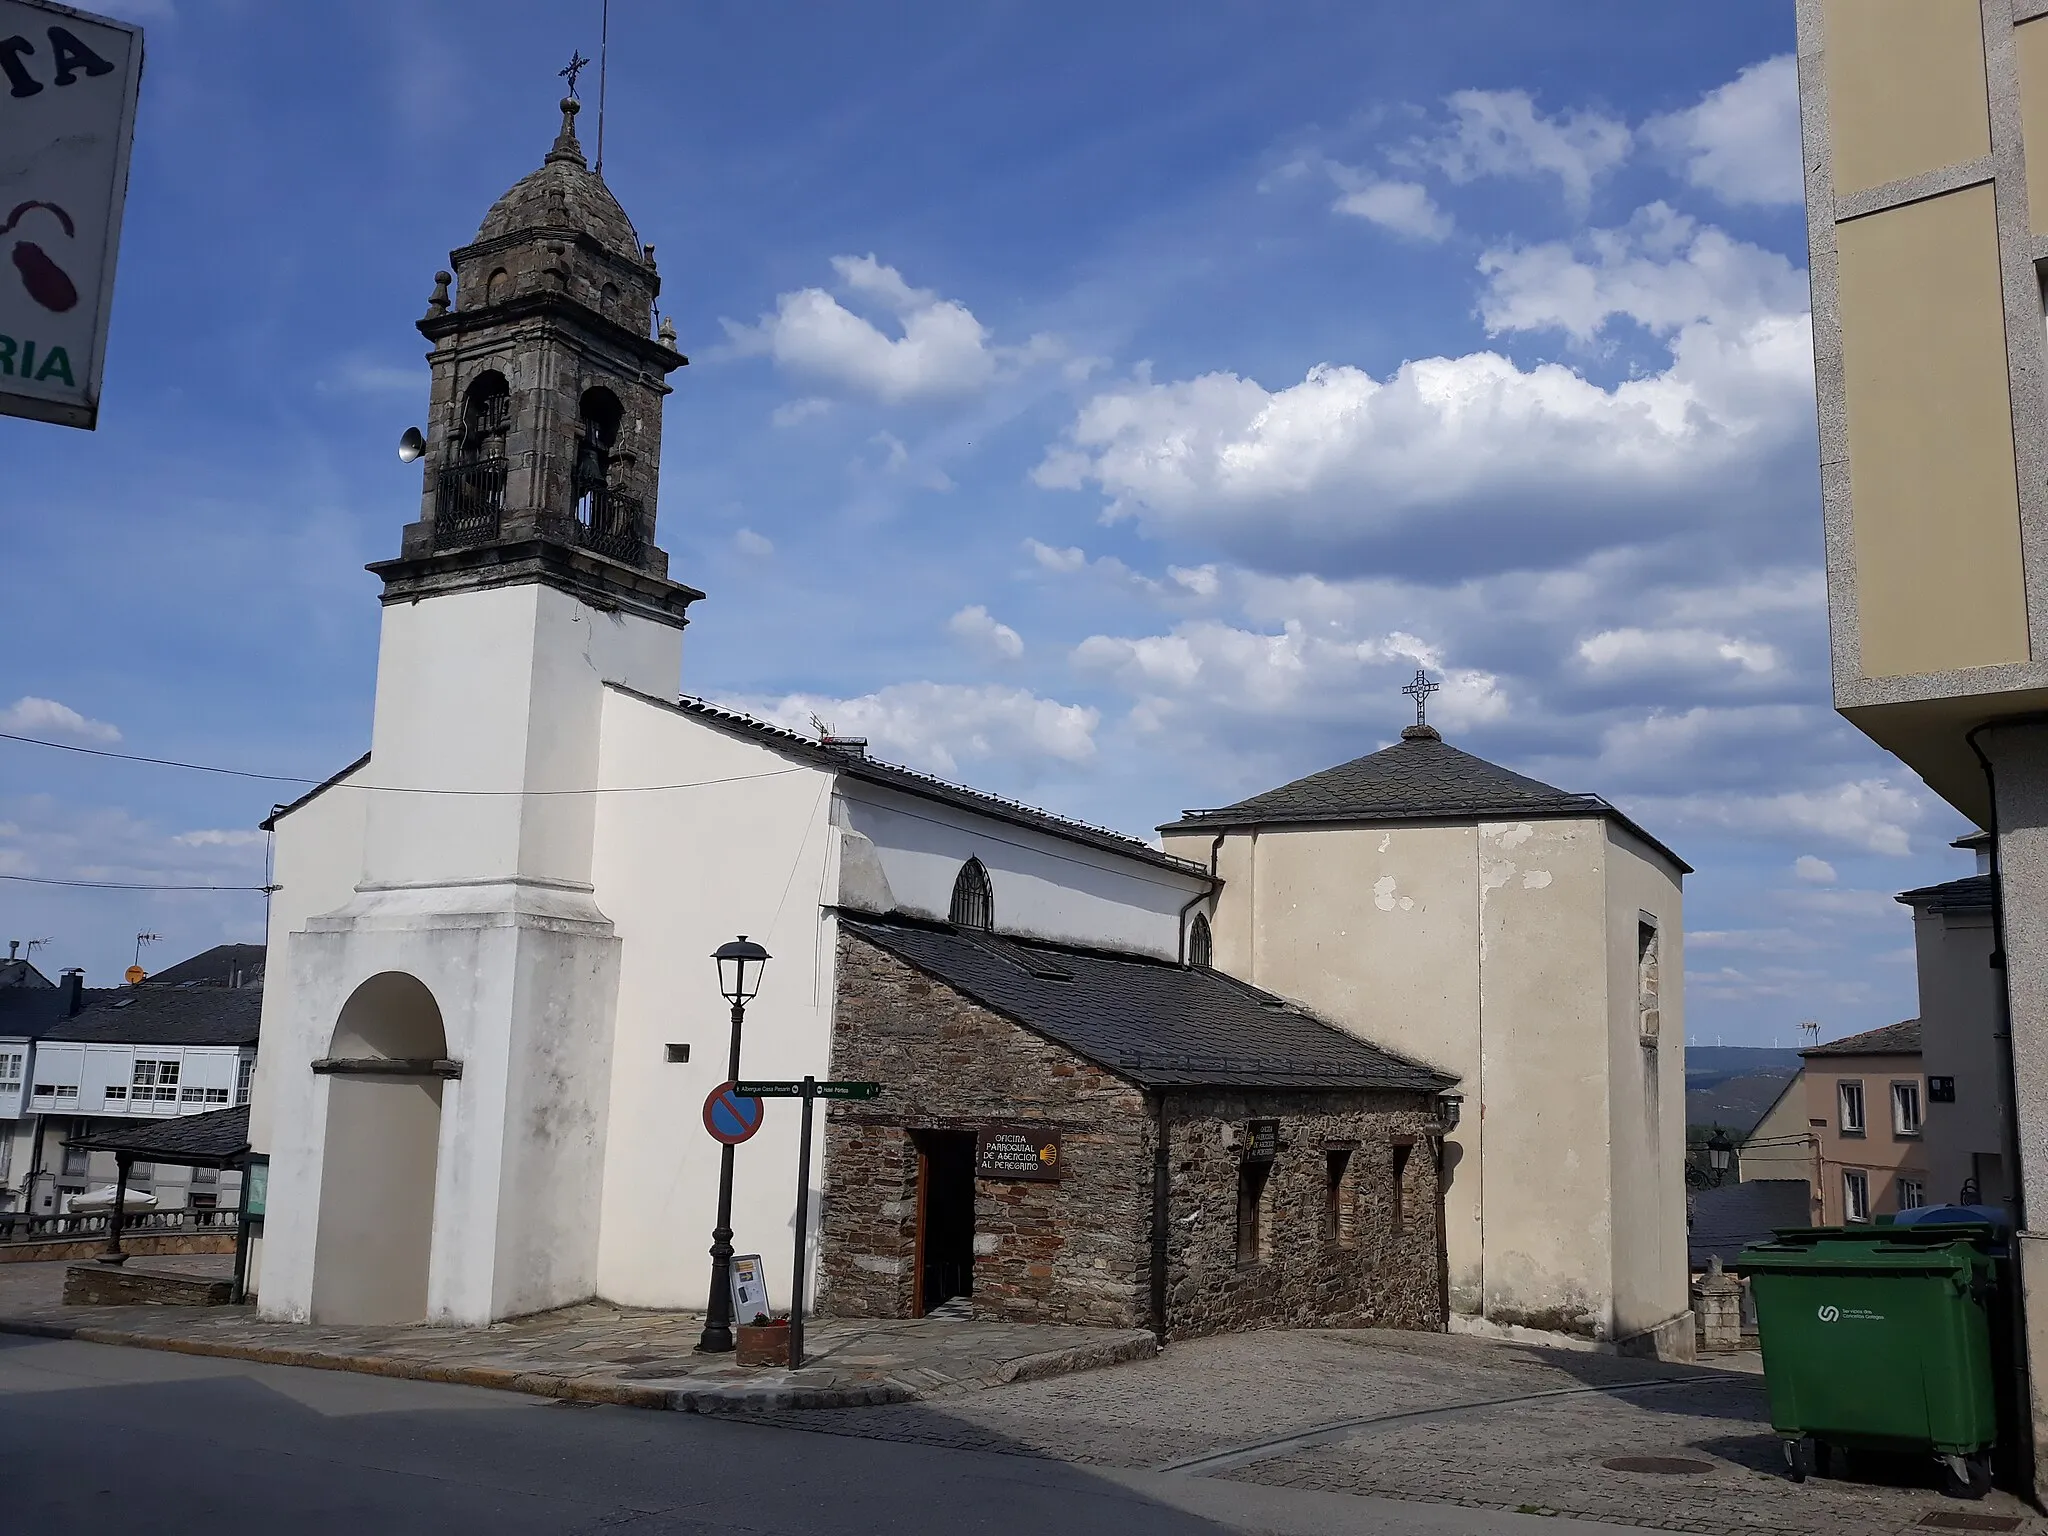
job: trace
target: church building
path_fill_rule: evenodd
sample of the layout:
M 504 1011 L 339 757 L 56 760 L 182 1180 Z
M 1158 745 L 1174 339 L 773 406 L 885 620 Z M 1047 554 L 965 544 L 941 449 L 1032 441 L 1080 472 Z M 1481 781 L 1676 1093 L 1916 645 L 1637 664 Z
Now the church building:
M 725 1081 L 729 1017 L 709 956 L 740 933 L 772 955 L 745 1020 L 741 1077 L 870 1079 L 882 1092 L 826 1112 L 810 1207 L 814 1304 L 841 1315 L 912 1316 L 963 1305 L 990 1317 L 1153 1327 L 1163 1338 L 1253 1326 L 1442 1326 L 1459 1310 L 1618 1339 L 1644 1306 L 1593 1209 L 1608 1194 L 1641 1231 L 1663 1231 L 1662 1189 L 1573 1171 L 1621 1161 L 1621 1055 L 1583 1059 L 1613 997 L 1606 907 L 1638 899 L 1676 977 L 1676 861 L 1595 801 L 1525 806 L 1503 831 L 1482 795 L 1462 854 L 1436 805 L 1385 832 L 1471 866 L 1492 912 L 1424 943 L 1445 967 L 1440 999 L 1423 1008 L 1417 956 L 1367 933 L 1346 902 L 1432 924 L 1449 892 L 1394 861 L 1387 908 L 1342 825 L 1306 827 L 1299 848 L 1329 838 L 1330 873 L 1271 876 L 1274 816 L 1195 812 L 1158 846 L 873 759 L 862 741 L 796 734 L 684 693 L 681 636 L 701 593 L 676 578 L 656 540 L 662 413 L 683 357 L 658 311 L 656 258 L 581 151 L 572 99 L 545 162 L 499 199 L 438 281 L 419 329 L 433 346 L 422 505 L 381 578 L 382 630 L 369 752 L 273 818 L 276 885 L 250 1137 L 270 1168 L 252 1289 L 274 1319 L 476 1325 L 592 1298 L 652 1309 L 705 1305 L 721 1158 L 699 1109 Z M 775 1304 L 787 1303 L 797 1160 L 795 1104 L 769 1100 L 762 1128 L 734 1154 L 733 1247 L 763 1255 Z M 1473 1122 L 1545 1093 L 1508 1155 L 1547 1159 L 1576 1202 L 1544 1207 L 1570 1226 L 1490 1248 L 1472 1234 L 1514 1219 L 1475 1192 L 1487 1162 Z M 1540 974 L 1477 983 L 1482 931 L 1495 954 L 1527 951 Z M 1658 1057 L 1629 1037 L 1649 1090 L 1640 1144 L 1660 1148 Z M 1496 893 L 1534 891 L 1539 858 L 1556 910 Z

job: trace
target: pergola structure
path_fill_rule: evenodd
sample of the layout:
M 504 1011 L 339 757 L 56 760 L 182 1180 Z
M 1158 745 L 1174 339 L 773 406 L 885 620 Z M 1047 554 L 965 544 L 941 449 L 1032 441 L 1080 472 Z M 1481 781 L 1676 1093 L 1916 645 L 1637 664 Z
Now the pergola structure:
M 125 1201 L 132 1166 L 136 1161 L 243 1171 L 243 1207 L 237 1230 L 233 1302 L 244 1301 L 250 1214 L 248 1167 L 250 1161 L 249 1106 L 245 1105 L 138 1126 L 122 1126 L 66 1143 L 78 1149 L 112 1152 L 116 1157 L 117 1176 L 105 1247 L 97 1261 L 115 1266 L 127 1262 L 121 1241 L 125 1223 Z

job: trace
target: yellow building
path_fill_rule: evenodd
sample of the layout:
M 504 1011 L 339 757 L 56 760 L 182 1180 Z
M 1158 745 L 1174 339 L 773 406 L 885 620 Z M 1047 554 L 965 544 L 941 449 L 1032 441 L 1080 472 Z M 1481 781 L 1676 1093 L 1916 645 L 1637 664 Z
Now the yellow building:
M 2048 0 L 1798 0 L 1799 61 L 1835 704 L 1847 718 L 1914 768 L 1939 795 L 1994 834 L 2012 1059 L 2021 1213 L 2048 1201 L 2048 788 L 2048 407 L 2042 273 L 2048 254 Z M 2021 1242 L 2039 1486 L 2048 1477 L 2048 1231 L 2023 1230 Z

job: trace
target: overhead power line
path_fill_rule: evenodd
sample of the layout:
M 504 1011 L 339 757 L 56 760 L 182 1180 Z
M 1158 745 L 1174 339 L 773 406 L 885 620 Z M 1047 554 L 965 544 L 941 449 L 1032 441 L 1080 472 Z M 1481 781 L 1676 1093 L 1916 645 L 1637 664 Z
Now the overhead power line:
M 11 874 L 0 874 L 0 880 L 61 887 L 96 889 L 160 891 L 215 891 L 267 893 L 275 888 L 270 886 L 254 886 L 207 884 L 163 884 L 128 882 L 78 880 Z
M 289 775 L 275 775 L 220 766 L 123 753 L 1 732 L 0 739 L 94 757 L 260 781 L 371 792 L 470 797 L 543 797 L 600 794 L 655 793 L 714 786 L 810 771 L 805 765 L 749 774 L 741 774 L 703 780 L 651 785 L 597 786 L 567 789 L 469 789 L 342 782 Z

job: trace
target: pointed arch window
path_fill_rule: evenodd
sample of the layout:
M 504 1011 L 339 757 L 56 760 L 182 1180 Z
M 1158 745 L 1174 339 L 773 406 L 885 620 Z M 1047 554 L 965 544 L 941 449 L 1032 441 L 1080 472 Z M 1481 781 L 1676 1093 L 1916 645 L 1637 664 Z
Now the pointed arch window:
M 1196 914 L 1190 929 L 1187 952 L 1190 967 L 1207 969 L 1213 967 L 1213 942 L 1211 926 L 1205 915 Z
M 970 858 L 961 868 L 954 884 L 951 900 L 950 919 L 955 926 L 986 931 L 993 929 L 993 907 L 992 890 L 986 869 L 978 858 Z

